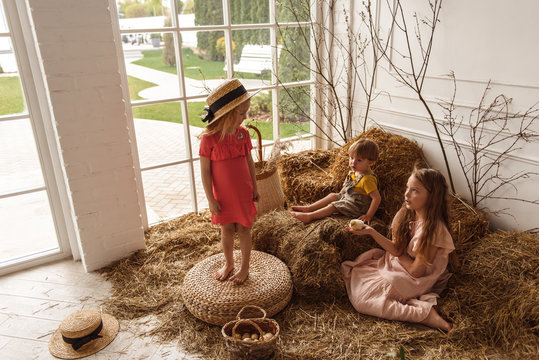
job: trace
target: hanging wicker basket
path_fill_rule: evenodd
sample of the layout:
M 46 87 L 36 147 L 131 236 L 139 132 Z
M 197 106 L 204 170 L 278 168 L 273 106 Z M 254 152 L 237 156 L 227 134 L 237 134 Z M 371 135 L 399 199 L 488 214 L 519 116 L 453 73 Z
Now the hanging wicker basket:
M 270 358 L 275 351 L 280 329 L 278 324 L 275 320 L 266 318 L 266 311 L 258 306 L 250 305 L 245 305 L 238 313 L 236 319 L 225 324 L 222 328 L 222 333 L 231 359 L 253 359 L 257 360 Z M 256 309 L 262 314 L 262 317 L 254 318 L 242 318 L 243 311 L 249 308 Z
M 257 133 L 258 139 L 258 162 L 255 163 L 257 188 L 259 195 L 259 201 L 255 203 L 257 210 L 257 216 L 260 216 L 270 211 L 278 209 L 283 209 L 285 204 L 285 196 L 282 187 L 278 170 L 276 164 L 269 166 L 267 162 L 263 160 L 262 151 L 262 137 L 260 131 L 255 126 L 249 125 L 245 125 L 249 128 L 252 129 Z

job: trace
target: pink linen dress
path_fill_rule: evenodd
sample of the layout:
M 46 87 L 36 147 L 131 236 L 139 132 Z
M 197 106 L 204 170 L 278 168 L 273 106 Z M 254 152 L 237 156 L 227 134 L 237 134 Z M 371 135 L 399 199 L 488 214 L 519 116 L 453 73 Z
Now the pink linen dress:
M 221 206 L 221 212 L 219 216 L 212 214 L 212 224 L 224 225 L 230 223 L 239 223 L 247 228 L 251 226 L 257 211 L 253 199 L 253 193 L 254 187 L 247 160 L 247 156 L 252 149 L 252 145 L 249 133 L 245 128 L 239 127 L 235 134 L 225 136 L 221 140 L 221 132 L 202 137 L 199 150 L 199 155 L 211 159 L 211 173 L 213 193 L 215 198 Z
M 350 301 L 358 312 L 387 319 L 414 322 L 421 322 L 427 317 L 431 309 L 437 302 L 436 300 L 440 292 L 444 289 L 451 274 L 447 270 L 448 256 L 454 249 L 453 241 L 449 232 L 445 226 L 440 223 L 436 234 L 434 244 L 438 249 L 432 262 L 422 277 L 415 278 L 401 265 L 398 258 L 379 248 L 372 249 L 360 255 L 353 261 L 346 261 L 342 263 L 341 267 Z M 414 259 L 417 252 L 419 236 L 422 230 L 422 221 L 418 220 L 410 224 L 412 238 L 406 251 Z

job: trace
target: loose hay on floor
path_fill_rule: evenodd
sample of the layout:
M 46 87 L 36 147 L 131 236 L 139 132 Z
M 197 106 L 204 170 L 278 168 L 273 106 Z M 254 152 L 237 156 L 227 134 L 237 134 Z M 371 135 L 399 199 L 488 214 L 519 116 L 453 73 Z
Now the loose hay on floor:
M 346 296 L 331 302 L 302 298 L 296 294 L 288 307 L 274 317 L 282 328 L 277 359 L 333 359 L 386 358 L 386 353 L 404 347 L 407 359 L 474 359 L 498 354 L 510 358 L 528 357 L 537 353 L 537 296 L 531 299 L 530 294 L 537 294 L 538 239 L 518 232 L 508 237 L 504 235 L 493 240 L 479 241 L 462 260 L 463 275 L 451 280 L 451 288 L 440 300 L 439 312 L 454 324 L 454 330 L 447 334 L 418 325 L 380 319 L 359 314 L 351 306 Z M 147 248 L 104 270 L 105 277 L 111 281 L 113 296 L 105 303 L 105 310 L 120 318 L 138 318 L 154 314 L 161 324 L 151 332 L 168 341 L 178 339 L 181 347 L 188 351 L 202 354 L 207 359 L 223 359 L 227 354 L 219 327 L 206 324 L 192 316 L 184 306 L 180 294 L 181 283 L 186 272 L 199 261 L 219 251 L 219 229 L 211 224 L 208 212 L 199 216 L 190 214 L 151 228 L 146 235 Z M 529 284 L 531 291 L 521 296 L 518 291 L 504 293 L 501 284 L 514 287 Z M 478 293 L 478 280 L 484 285 Z M 341 274 L 335 274 L 337 281 Z M 484 289 L 491 289 L 492 294 Z

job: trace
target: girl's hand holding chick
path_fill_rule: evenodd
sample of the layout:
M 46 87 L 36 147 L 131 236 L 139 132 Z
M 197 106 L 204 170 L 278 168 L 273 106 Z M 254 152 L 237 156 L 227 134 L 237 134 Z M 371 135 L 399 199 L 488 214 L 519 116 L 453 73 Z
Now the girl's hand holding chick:
M 373 231 L 373 228 L 367 225 L 361 220 L 357 219 L 352 219 L 349 224 L 345 225 L 345 228 L 350 232 L 359 235 L 365 235 L 369 234 L 372 229 Z

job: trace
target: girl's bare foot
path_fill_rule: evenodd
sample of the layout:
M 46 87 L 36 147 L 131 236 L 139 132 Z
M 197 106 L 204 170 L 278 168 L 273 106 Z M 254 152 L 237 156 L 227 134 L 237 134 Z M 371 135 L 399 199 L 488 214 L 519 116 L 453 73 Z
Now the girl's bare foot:
M 450 331 L 452 327 L 452 325 L 446 321 L 438 314 L 434 308 L 431 308 L 431 310 L 428 315 L 426 319 L 421 322 L 423 324 L 433 328 L 437 328 L 446 331 Z
M 311 220 L 310 215 L 306 213 L 292 211 L 291 214 L 293 217 L 303 222 L 304 224 L 308 224 Z
M 309 212 L 309 206 L 293 206 L 292 205 L 291 210 L 299 212 Z
M 234 267 L 232 266 L 228 266 L 225 264 L 221 269 L 216 272 L 215 277 L 217 280 L 222 281 L 226 280 L 230 274 Z
M 248 277 L 249 273 L 249 270 L 247 269 L 240 269 L 240 271 L 231 276 L 229 280 L 230 281 L 234 282 L 234 284 L 238 285 L 243 284 Z

